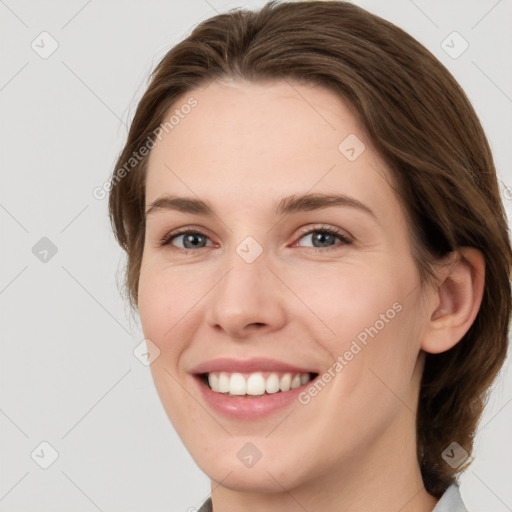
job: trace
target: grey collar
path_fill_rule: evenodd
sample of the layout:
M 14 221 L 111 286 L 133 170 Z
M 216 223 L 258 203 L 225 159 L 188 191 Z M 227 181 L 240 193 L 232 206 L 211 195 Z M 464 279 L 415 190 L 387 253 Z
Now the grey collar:
M 442 496 L 436 506 L 432 512 L 468 512 L 462 500 L 460 492 L 459 487 L 455 482 L 454 484 L 450 485 Z

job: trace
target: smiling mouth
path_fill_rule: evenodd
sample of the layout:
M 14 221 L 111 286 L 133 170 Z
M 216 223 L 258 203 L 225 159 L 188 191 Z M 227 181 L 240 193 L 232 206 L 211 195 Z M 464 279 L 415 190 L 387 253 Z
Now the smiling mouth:
M 212 372 L 197 374 L 202 383 L 214 392 L 230 397 L 257 398 L 270 395 L 285 393 L 289 391 L 305 385 L 316 378 L 320 374 L 312 372 L 304 373 L 280 372 L 257 372 L 249 373 L 227 372 Z

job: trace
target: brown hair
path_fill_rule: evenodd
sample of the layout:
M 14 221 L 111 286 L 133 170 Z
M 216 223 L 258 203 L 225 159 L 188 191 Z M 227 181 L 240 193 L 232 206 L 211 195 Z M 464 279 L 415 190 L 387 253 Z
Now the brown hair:
M 427 354 L 420 392 L 417 419 L 417 452 L 426 490 L 438 498 L 472 460 L 455 469 L 442 460 L 441 454 L 454 440 L 471 455 L 475 432 L 492 384 L 506 357 L 511 304 L 510 272 L 512 256 L 508 229 L 490 148 L 479 120 L 464 92 L 446 68 L 421 44 L 395 25 L 351 3 L 340 1 L 270 2 L 256 12 L 240 9 L 217 15 L 200 23 L 187 38 L 171 49 L 152 72 L 150 83 L 137 108 L 125 146 L 117 161 L 110 185 L 109 210 L 115 236 L 127 254 L 126 287 L 131 306 L 137 308 L 137 289 L 145 236 L 145 177 L 148 155 L 136 161 L 131 170 L 122 172 L 121 168 L 148 141 L 154 142 L 156 130 L 179 98 L 196 88 L 222 77 L 258 81 L 286 79 L 319 85 L 333 91 L 353 108 L 376 149 L 392 171 L 396 189 L 408 218 L 413 242 L 413 252 L 423 284 L 431 279 L 435 262 L 457 248 L 468 246 L 479 249 L 484 254 L 486 270 L 483 300 L 475 321 L 460 342 L 442 354 Z

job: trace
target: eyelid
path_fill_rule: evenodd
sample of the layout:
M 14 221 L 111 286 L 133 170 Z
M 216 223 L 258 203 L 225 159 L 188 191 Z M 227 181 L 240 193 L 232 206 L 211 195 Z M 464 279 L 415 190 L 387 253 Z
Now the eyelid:
M 351 235 L 339 228 L 332 226 L 323 224 L 319 225 L 306 227 L 300 230 L 297 241 L 293 243 L 292 247 L 300 247 L 307 252 L 322 256 L 321 255 L 326 253 L 330 253 L 330 251 L 337 251 L 342 250 L 345 246 L 353 244 L 353 239 Z M 314 232 L 326 232 L 333 235 L 342 241 L 334 245 L 325 247 L 312 247 L 308 246 L 304 247 L 298 245 L 300 241 L 303 237 Z
M 316 225 L 309 225 L 299 229 L 299 238 L 301 238 L 305 235 L 316 231 L 329 232 L 347 241 L 353 242 L 353 237 L 346 231 L 340 228 L 326 224 L 320 224 Z
M 296 242 L 292 243 L 292 247 L 297 247 L 298 242 L 306 235 L 316 232 L 327 232 L 341 239 L 342 242 L 333 246 L 325 247 L 303 247 L 307 250 L 315 252 L 325 252 L 331 250 L 338 249 L 343 246 L 353 243 L 353 237 L 344 230 L 327 224 L 319 224 L 315 225 L 309 225 L 299 229 Z M 160 239 L 157 245 L 160 247 L 169 245 L 178 252 L 187 253 L 191 252 L 196 253 L 201 249 L 205 249 L 206 247 L 195 249 L 189 249 L 177 247 L 172 245 L 171 241 L 179 236 L 192 233 L 203 236 L 211 240 L 205 229 L 193 226 L 187 226 L 170 232 Z
M 198 234 L 210 239 L 210 236 L 204 231 L 208 231 L 203 228 L 196 227 L 192 225 L 193 226 L 188 226 L 174 230 L 166 234 L 161 238 L 159 240 L 157 244 L 159 246 L 172 245 L 171 240 L 180 236 L 181 235 L 185 235 L 190 233 L 194 234 Z M 190 251 L 190 249 L 184 249 L 174 246 L 172 247 L 179 251 Z

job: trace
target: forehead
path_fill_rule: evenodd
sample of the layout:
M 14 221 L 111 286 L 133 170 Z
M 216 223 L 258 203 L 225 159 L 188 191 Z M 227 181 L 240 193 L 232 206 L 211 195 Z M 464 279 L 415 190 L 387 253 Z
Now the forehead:
M 321 87 L 280 81 L 258 83 L 231 81 L 214 81 L 204 89 L 190 91 L 177 100 L 164 119 L 170 118 L 172 113 L 180 111 L 192 97 L 197 105 L 179 119 L 173 115 L 175 124 L 162 134 L 163 138 L 152 153 L 150 161 L 171 149 L 175 160 L 182 160 L 185 152 L 188 162 L 222 157 L 223 161 L 240 161 L 247 169 L 256 158 L 259 163 L 271 157 L 273 161 L 280 155 L 291 161 L 301 160 L 305 157 L 312 159 L 322 152 L 326 157 L 338 155 L 338 145 L 348 133 L 358 134 L 362 138 L 361 129 L 346 104 L 335 94 Z
M 150 155 L 146 185 L 146 204 L 150 203 L 160 194 L 166 192 L 188 196 L 195 195 L 210 202 L 234 200 L 245 205 L 261 202 L 261 198 L 269 196 L 269 209 L 276 197 L 295 193 L 316 192 L 337 192 L 355 196 L 362 201 L 373 203 L 385 202 L 396 216 L 397 200 L 389 184 L 390 174 L 374 149 L 350 108 L 339 96 L 322 87 L 283 81 L 256 83 L 241 81 L 215 81 L 203 89 L 196 89 L 185 94 L 175 103 L 165 119 L 175 114 L 173 128 L 163 133 Z M 192 99 L 196 101 L 194 108 L 181 108 Z

